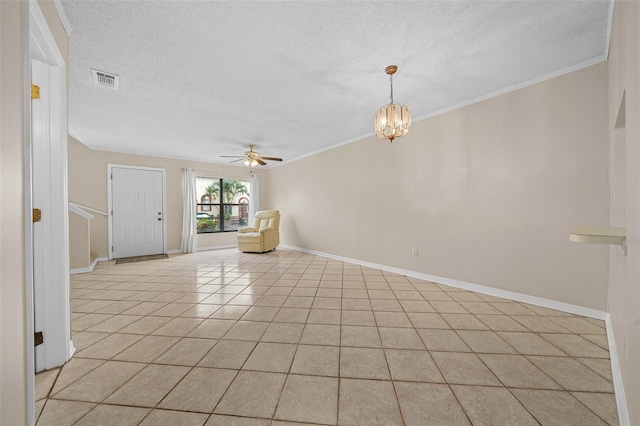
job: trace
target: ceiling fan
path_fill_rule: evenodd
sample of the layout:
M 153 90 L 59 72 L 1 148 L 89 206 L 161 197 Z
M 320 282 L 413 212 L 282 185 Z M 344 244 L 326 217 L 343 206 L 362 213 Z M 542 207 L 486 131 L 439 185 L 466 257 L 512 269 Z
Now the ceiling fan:
M 264 160 L 273 161 L 283 161 L 282 158 L 270 157 L 262 156 L 257 152 L 253 150 L 255 146 L 249 144 L 250 150 L 245 152 L 243 156 L 230 156 L 226 155 L 220 156 L 226 158 L 236 158 L 238 159 L 230 162 L 231 163 L 238 162 L 244 160 L 244 164 L 247 166 L 255 166 L 259 164 L 263 166 L 267 164 Z

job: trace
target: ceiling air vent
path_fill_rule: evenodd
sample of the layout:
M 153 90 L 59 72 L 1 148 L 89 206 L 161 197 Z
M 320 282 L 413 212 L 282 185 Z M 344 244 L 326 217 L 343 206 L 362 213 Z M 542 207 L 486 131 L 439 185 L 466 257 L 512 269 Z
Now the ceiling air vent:
M 101 86 L 119 90 L 119 76 L 101 71 L 93 69 L 91 69 L 94 84 Z

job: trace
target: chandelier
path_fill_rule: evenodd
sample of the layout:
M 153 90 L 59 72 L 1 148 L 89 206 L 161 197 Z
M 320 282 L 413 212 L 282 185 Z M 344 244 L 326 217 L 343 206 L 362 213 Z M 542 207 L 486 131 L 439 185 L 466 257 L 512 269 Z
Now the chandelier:
M 393 82 L 392 77 L 398 68 L 395 64 L 386 67 L 385 71 L 390 77 L 391 94 L 390 98 L 391 100 L 390 104 L 380 108 L 375 114 L 374 123 L 376 135 L 380 138 L 387 139 L 391 142 L 396 138 L 402 137 L 409 132 L 411 125 L 411 114 L 409 108 L 393 102 Z

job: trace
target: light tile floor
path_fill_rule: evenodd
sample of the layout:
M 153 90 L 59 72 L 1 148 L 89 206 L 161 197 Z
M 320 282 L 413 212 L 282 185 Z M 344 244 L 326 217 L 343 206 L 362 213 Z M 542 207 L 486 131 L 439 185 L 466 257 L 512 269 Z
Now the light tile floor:
M 168 259 L 126 264 L 100 263 L 92 273 L 72 276 L 71 293 L 73 341 L 78 351 L 65 367 L 36 375 L 37 425 L 279 425 L 293 422 L 328 425 L 375 424 L 439 425 L 618 424 L 605 329 L 603 322 L 284 249 L 261 255 L 243 254 L 231 249 L 175 256 Z

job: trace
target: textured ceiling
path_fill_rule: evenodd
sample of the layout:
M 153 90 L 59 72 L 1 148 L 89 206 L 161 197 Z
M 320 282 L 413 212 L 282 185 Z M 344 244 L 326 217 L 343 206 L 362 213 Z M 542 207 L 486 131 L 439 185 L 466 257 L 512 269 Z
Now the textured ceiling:
M 263 155 L 284 157 L 285 161 L 373 133 L 373 112 L 389 101 L 389 80 L 383 69 L 391 63 L 400 66 L 394 78 L 394 99 L 411 107 L 413 120 L 551 75 L 599 62 L 606 59 L 611 3 L 607 1 L 311 1 L 106 1 L 62 0 L 71 26 L 69 69 L 69 111 L 70 133 L 91 148 L 225 163 L 219 156 L 242 154 L 250 143 Z M 120 75 L 120 91 L 97 86 L 92 83 L 91 68 Z

